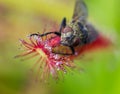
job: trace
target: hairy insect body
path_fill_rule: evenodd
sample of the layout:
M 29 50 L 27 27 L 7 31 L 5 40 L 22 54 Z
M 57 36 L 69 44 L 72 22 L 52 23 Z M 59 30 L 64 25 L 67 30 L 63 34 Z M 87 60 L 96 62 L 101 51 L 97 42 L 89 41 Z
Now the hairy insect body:
M 87 28 L 84 28 L 86 27 L 82 25 L 79 21 L 74 21 L 76 22 L 70 22 L 64 29 L 61 33 L 61 42 L 63 45 L 70 46 L 75 46 L 73 47 L 80 45 L 86 44 L 87 42 L 88 33 Z
M 71 53 L 64 53 L 64 51 L 62 52 L 54 52 L 53 50 L 53 53 L 64 55 L 74 55 L 75 53 L 75 47 L 78 46 L 82 46 L 84 45 L 92 42 L 95 41 L 98 35 L 98 33 L 96 29 L 90 24 L 87 23 L 87 19 L 88 15 L 87 7 L 83 0 L 76 0 L 73 14 L 72 19 L 72 21 L 70 23 L 66 24 L 66 18 L 63 18 L 63 19 L 60 26 L 59 31 L 49 32 L 42 34 L 36 34 L 36 33 L 29 35 L 32 36 L 36 35 L 41 37 L 46 36 L 50 34 L 54 34 L 60 37 L 60 43 L 61 45 L 69 47 L 71 51 Z

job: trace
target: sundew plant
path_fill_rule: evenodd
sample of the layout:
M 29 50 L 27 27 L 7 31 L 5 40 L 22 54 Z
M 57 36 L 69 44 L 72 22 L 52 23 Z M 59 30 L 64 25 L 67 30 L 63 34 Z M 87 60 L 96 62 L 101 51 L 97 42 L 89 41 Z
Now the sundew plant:
M 72 17 L 74 13 L 75 0 L 13 0 L 0 0 L 0 94 L 62 94 L 120 94 L 120 57 L 119 59 L 120 53 L 119 43 L 120 29 L 120 22 L 119 18 L 120 14 L 119 4 L 119 0 L 83 0 L 87 7 L 88 13 L 87 20 L 88 24 L 91 24 L 96 31 L 96 34 L 92 34 L 90 39 L 94 39 L 85 45 L 74 47 L 75 53 L 76 54 L 70 55 L 56 54 L 59 53 L 67 53 L 67 54 L 71 53 L 71 49 L 67 46 L 61 45 L 61 37 L 54 34 L 49 34 L 43 37 L 37 36 L 29 36 L 32 34 L 39 34 L 37 35 L 44 34 L 50 32 L 58 32 L 61 26 L 61 22 L 64 17 L 66 17 L 66 24 L 68 25 L 72 21 Z
M 20 39 L 20 41 L 25 48 L 27 50 L 21 54 L 16 56 L 16 57 L 20 57 L 27 56 L 27 60 L 29 57 L 30 59 L 36 56 L 39 56 L 39 58 L 34 65 L 35 66 L 39 65 L 38 70 L 38 74 L 36 75 L 40 75 L 40 79 L 44 80 L 49 78 L 50 74 L 53 78 L 58 79 L 61 71 L 63 76 L 65 75 L 62 73 L 67 73 L 69 68 L 70 69 L 71 69 L 75 67 L 75 63 L 74 62 L 76 58 L 76 57 L 81 56 L 85 52 L 89 52 L 89 51 L 94 49 L 95 50 L 98 48 L 105 48 L 103 49 L 109 48 L 112 44 L 111 40 L 103 35 L 96 29 L 92 26 L 93 25 L 88 24 L 87 19 L 88 14 L 87 7 L 84 1 L 80 0 L 76 0 L 75 2 L 73 15 L 72 20 L 72 21 L 68 23 L 66 22 L 66 18 L 64 17 L 61 23 L 57 28 L 60 28 L 55 30 L 55 29 L 56 28 L 52 27 L 54 30 L 52 31 L 47 32 L 45 31 L 42 33 L 33 33 L 29 35 L 29 38 L 30 42 L 26 42 L 25 40 Z M 58 48 L 55 52 L 54 50 L 57 46 Z M 46 23 L 46 21 L 43 22 Z M 64 50 L 63 48 L 64 46 Z

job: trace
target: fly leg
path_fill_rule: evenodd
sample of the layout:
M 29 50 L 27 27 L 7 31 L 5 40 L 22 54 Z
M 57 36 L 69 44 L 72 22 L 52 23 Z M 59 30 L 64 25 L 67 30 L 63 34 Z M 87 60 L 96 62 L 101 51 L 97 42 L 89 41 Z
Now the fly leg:
M 46 32 L 48 33 L 40 34 L 36 33 L 30 34 L 30 37 L 34 36 L 38 36 L 41 37 L 46 36 L 50 34 L 54 34 L 58 36 L 61 36 L 61 33 L 59 32 Z
M 61 23 L 61 25 L 59 31 L 61 33 L 63 28 L 67 27 L 66 26 L 66 18 L 64 17 Z
M 60 32 L 49 32 L 42 34 L 34 33 L 29 35 L 31 36 L 29 37 L 34 36 L 38 36 L 42 37 L 47 35 L 50 34 L 54 34 L 60 36 L 61 36 L 61 32 L 64 27 L 65 29 L 66 23 L 66 18 L 64 17 L 61 23 L 61 25 L 59 31 Z

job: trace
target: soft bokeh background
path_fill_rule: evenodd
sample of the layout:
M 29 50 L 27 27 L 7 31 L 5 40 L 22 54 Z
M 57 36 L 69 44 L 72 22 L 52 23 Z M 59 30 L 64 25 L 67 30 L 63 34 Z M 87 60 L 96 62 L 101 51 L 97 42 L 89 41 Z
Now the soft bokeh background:
M 19 59 L 14 59 L 14 56 L 21 52 L 19 48 L 20 46 L 18 41 L 21 37 L 25 39 L 28 34 L 38 32 L 42 32 L 46 29 L 49 30 L 49 28 L 53 23 L 54 21 L 59 24 L 63 17 L 67 17 L 70 22 L 73 11 L 74 4 L 74 0 L 0 0 L 0 94 L 89 94 L 120 94 L 120 47 L 119 49 L 120 43 L 119 39 L 120 35 L 120 10 L 119 6 L 120 2 L 119 0 L 85 0 L 88 7 L 89 13 L 89 21 L 102 32 L 113 40 L 114 44 L 114 49 L 107 51 L 95 51 L 86 55 L 81 59 L 74 61 L 84 70 L 79 72 L 74 70 L 74 73 L 65 74 L 64 80 L 56 82 L 55 80 L 51 80 L 49 84 L 45 85 L 34 81 L 34 75 L 29 71 L 34 60 L 22 61 Z

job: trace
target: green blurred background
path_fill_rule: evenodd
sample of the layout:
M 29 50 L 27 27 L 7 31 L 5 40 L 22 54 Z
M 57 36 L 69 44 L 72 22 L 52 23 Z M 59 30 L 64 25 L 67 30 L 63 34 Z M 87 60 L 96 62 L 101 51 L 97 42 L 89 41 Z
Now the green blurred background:
M 89 16 L 88 20 L 96 27 L 107 36 L 110 37 L 114 44 L 114 49 L 107 51 L 95 51 L 86 55 L 82 58 L 75 61 L 80 68 L 84 70 L 76 71 L 72 73 L 67 73 L 62 81 L 61 80 L 57 82 L 54 80 L 52 80 L 46 85 L 34 81 L 34 74 L 30 72 L 31 64 L 35 62 L 34 60 L 22 61 L 19 59 L 14 59 L 14 56 L 22 52 L 17 48 L 21 48 L 18 40 L 21 38 L 25 39 L 28 34 L 38 32 L 43 32 L 44 29 L 49 30 L 53 23 L 55 22 L 59 24 L 63 17 L 67 17 L 68 21 L 70 21 L 72 16 L 74 5 L 74 0 L 0 0 L 0 94 L 120 94 L 120 56 L 120 43 L 119 39 L 120 35 L 120 10 L 119 6 L 120 2 L 119 0 L 85 0 L 88 7 L 89 12 Z

